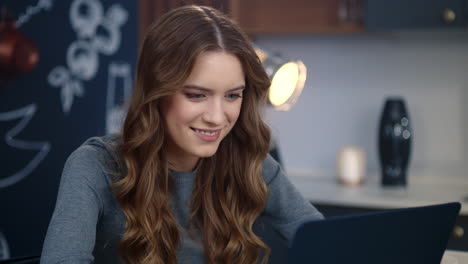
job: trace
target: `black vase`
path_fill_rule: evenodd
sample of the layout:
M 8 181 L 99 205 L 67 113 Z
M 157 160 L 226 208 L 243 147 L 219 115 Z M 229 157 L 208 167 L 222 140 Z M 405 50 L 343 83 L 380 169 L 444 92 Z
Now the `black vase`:
M 412 136 L 413 137 L 410 125 L 410 121 L 403 98 L 394 97 L 386 99 L 380 122 L 379 133 L 379 155 L 382 174 L 382 185 L 389 186 L 399 186 L 406 185 L 407 181 L 407 171 L 410 157 Z

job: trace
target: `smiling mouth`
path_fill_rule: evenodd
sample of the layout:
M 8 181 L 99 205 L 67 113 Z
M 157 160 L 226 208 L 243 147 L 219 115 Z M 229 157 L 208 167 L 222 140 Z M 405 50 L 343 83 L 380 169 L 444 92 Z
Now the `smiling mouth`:
M 204 130 L 191 127 L 192 130 L 196 132 L 204 135 L 211 136 L 211 137 L 214 136 L 218 135 L 220 133 L 221 129 L 215 130 Z

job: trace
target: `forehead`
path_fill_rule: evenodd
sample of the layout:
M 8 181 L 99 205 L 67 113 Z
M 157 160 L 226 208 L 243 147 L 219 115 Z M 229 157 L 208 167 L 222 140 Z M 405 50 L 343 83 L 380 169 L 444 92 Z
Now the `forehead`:
M 237 87 L 245 85 L 245 75 L 240 61 L 236 56 L 231 53 L 223 51 L 205 51 L 197 57 L 192 70 L 184 85 L 191 85 L 203 87 L 210 89 L 217 90 L 231 89 Z

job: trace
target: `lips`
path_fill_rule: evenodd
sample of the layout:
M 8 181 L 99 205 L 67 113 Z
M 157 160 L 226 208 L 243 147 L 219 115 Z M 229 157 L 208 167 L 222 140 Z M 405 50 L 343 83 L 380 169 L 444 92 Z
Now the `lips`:
M 191 128 L 199 138 L 205 141 L 209 142 L 216 141 L 219 137 L 221 133 L 221 129 L 212 130 L 210 129 L 203 129 L 195 128 L 191 127 Z

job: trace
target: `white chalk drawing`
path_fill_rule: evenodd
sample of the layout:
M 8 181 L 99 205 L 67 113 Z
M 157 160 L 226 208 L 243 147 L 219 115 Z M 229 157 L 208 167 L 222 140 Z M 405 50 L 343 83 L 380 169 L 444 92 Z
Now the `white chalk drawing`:
M 70 21 L 73 28 L 77 34 L 78 38 L 82 38 L 91 37 L 95 35 L 97 26 L 101 23 L 103 16 L 103 8 L 102 4 L 98 1 L 92 0 L 76 0 L 72 2 L 70 9 Z M 88 14 L 83 15 L 80 11 L 80 8 L 85 8 Z
M 39 0 L 37 4 L 34 6 L 28 6 L 26 9 L 25 13 L 21 14 L 15 22 L 15 26 L 18 28 L 22 26 L 24 24 L 30 21 L 31 17 L 34 15 L 38 14 L 41 10 L 45 10 L 48 11 L 52 8 L 53 4 L 53 0 Z
M 67 63 L 69 67 L 70 71 L 77 79 L 86 80 L 91 80 L 96 74 L 98 70 L 99 57 L 97 51 L 93 48 L 89 42 L 83 40 L 79 40 L 72 43 L 69 47 L 67 51 Z
M 82 84 L 77 80 L 72 78 L 68 70 L 62 66 L 58 66 L 52 70 L 48 77 L 48 82 L 52 85 L 57 87 L 60 86 L 62 87 L 61 92 L 61 96 L 62 106 L 64 111 L 68 113 L 73 103 L 74 96 L 83 97 L 84 91 Z
M 33 159 L 29 161 L 26 166 L 11 175 L 0 177 L 0 188 L 4 188 L 12 185 L 20 181 L 25 178 L 42 162 L 49 152 L 51 148 L 51 144 L 47 142 L 27 141 L 14 138 L 19 134 L 28 124 L 37 111 L 37 107 L 36 104 L 31 104 L 22 108 L 7 112 L 0 112 L 0 121 L 9 121 L 21 118 L 20 122 L 5 134 L 4 141 L 11 147 L 24 150 L 37 150 L 39 151 Z
M 0 232 L 0 261 L 2 260 L 6 260 L 10 258 L 10 252 L 8 244 L 6 239 L 2 232 Z
M 132 89 L 132 85 L 131 68 L 128 63 L 122 63 L 112 62 L 109 64 L 108 71 L 107 98 L 106 99 L 106 130 L 107 134 L 110 134 L 120 132 L 122 127 L 125 116 L 127 111 L 123 100 L 128 98 L 130 94 Z M 122 78 L 121 85 L 117 85 L 117 80 Z M 120 94 L 123 96 L 119 97 L 115 94 Z M 117 93 L 119 88 L 121 93 Z
M 61 88 L 61 98 L 63 113 L 68 114 L 71 109 L 73 102 L 75 96 L 80 97 L 84 96 L 85 90 L 82 82 L 92 80 L 96 75 L 99 69 L 99 54 L 108 56 L 114 54 L 120 46 L 121 42 L 121 26 L 126 23 L 128 16 L 128 11 L 124 9 L 120 4 L 115 4 L 108 8 L 105 13 L 102 5 L 99 0 L 74 0 L 70 7 L 70 21 L 73 29 L 77 35 L 77 39 L 68 46 L 66 61 L 68 67 L 60 66 L 55 67 L 49 74 L 48 79 L 50 85 Z M 81 11 L 86 9 L 86 13 Z

